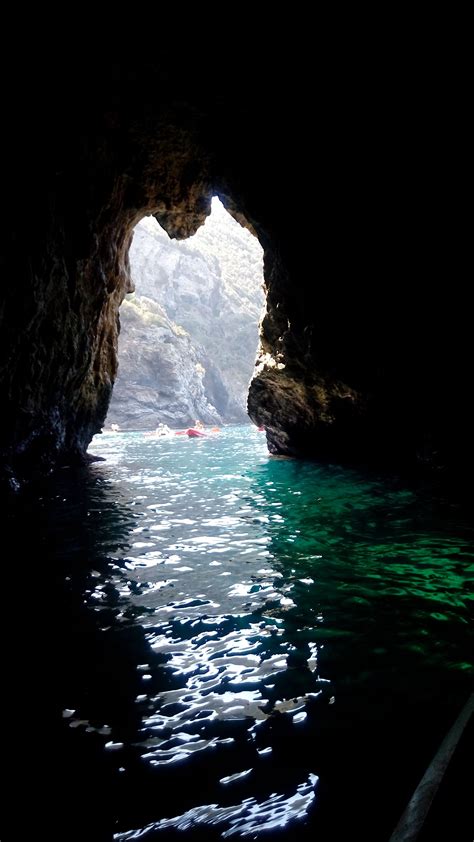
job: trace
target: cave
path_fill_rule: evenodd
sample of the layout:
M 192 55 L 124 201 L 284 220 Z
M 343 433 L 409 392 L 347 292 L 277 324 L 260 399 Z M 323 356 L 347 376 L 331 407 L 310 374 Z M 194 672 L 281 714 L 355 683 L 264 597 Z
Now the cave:
M 437 130 L 437 102 L 428 96 L 419 112 L 402 79 L 403 100 L 394 87 L 381 100 L 382 80 L 333 80 L 314 122 L 310 94 L 296 70 L 281 97 L 282 71 L 249 61 L 247 77 L 255 73 L 261 85 L 248 89 L 233 71 L 194 80 L 186 63 L 173 75 L 166 60 L 129 66 L 92 54 L 88 61 L 64 57 L 67 98 L 54 82 L 55 62 L 43 61 L 24 87 L 9 93 L 10 131 L 3 139 L 8 167 L 3 190 L 2 386 L 5 402 L 1 422 L 3 476 L 14 483 L 36 472 L 83 458 L 93 434 L 102 427 L 117 369 L 117 312 L 130 286 L 128 251 L 133 226 L 146 214 L 153 214 L 171 237 L 186 238 L 204 222 L 215 193 L 229 212 L 256 234 L 264 250 L 267 313 L 262 326 L 261 363 L 249 393 L 249 416 L 266 428 L 270 452 L 295 456 L 392 463 L 466 476 L 472 462 L 468 314 L 461 258 L 463 225 L 455 195 L 456 165 L 446 152 L 447 133 Z M 27 237 L 24 232 L 26 192 L 35 200 Z
M 3 135 L 2 269 L 0 357 L 3 404 L 0 425 L 1 486 L 13 514 L 43 488 L 44 477 L 52 474 L 60 498 L 65 467 L 89 465 L 88 445 L 104 424 L 116 375 L 120 303 L 132 289 L 128 254 L 133 230 L 142 217 L 152 215 L 172 238 L 187 239 L 205 222 L 215 194 L 234 218 L 257 237 L 264 251 L 265 307 L 257 364 L 247 400 L 250 419 L 265 429 L 269 453 L 300 466 L 308 460 L 403 475 L 451 498 L 468 496 L 473 465 L 471 383 L 471 319 L 464 263 L 467 228 L 463 201 L 462 132 L 458 125 L 459 101 L 451 88 L 435 78 L 416 82 L 416 71 L 361 63 L 327 67 L 320 79 L 304 61 L 288 66 L 277 60 L 268 43 L 246 53 L 245 67 L 230 60 L 217 75 L 197 50 L 162 49 L 145 57 L 128 50 L 123 59 L 111 49 L 60 49 L 40 57 L 35 49 L 23 60 L 27 72 L 5 94 L 6 129 Z M 96 838 L 112 839 L 101 781 L 107 765 L 95 747 L 85 760 L 69 754 L 75 736 L 53 756 L 54 772 L 41 781 L 39 765 L 23 770 L 24 752 L 29 752 L 30 701 L 18 669 L 18 647 L 11 646 L 17 667 L 12 684 L 23 703 L 13 749 L 17 790 L 27 774 L 27 805 L 32 807 L 32 824 L 52 821 L 51 838 L 87 838 L 95 808 L 94 800 L 80 801 L 85 787 L 103 795 Z M 32 575 L 28 599 L 31 608 L 41 594 L 34 568 L 49 524 L 41 511 L 20 537 L 17 568 Z M 60 686 L 56 665 L 33 660 L 28 623 L 28 645 L 18 644 L 37 686 Z M 39 758 L 49 756 L 53 691 L 44 694 L 43 732 L 35 740 Z M 125 660 L 127 670 L 143 641 L 125 633 L 119 655 L 107 641 L 105 657 Z M 65 823 L 52 820 L 51 791 L 58 801 L 70 799 L 70 786 L 79 801 Z M 43 653 L 62 630 L 53 608 L 41 638 Z M 441 725 L 453 720 L 459 696 L 454 695 Z M 285 724 L 281 718 L 274 727 L 283 746 Z M 91 652 L 98 641 L 91 630 L 84 651 Z M 83 617 L 83 603 L 74 604 L 74 616 Z M 412 779 L 401 787 L 406 804 Z M 15 593 L 17 573 L 5 592 Z M 403 729 L 392 735 L 393 750 Z M 437 747 L 426 739 L 428 756 Z M 91 533 L 79 533 L 85 545 Z M 329 739 L 325 759 L 331 764 Z M 60 576 L 52 565 L 50 579 Z

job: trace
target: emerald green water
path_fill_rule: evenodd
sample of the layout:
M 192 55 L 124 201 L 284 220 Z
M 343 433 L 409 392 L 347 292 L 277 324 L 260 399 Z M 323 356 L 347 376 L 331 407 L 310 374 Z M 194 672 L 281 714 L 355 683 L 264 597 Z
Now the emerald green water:
M 250 427 L 226 427 L 219 435 L 199 440 L 151 440 L 136 432 L 97 437 L 90 449 L 107 460 L 77 474 L 67 470 L 43 486 L 39 497 L 18 500 L 9 522 L 18 533 L 25 512 L 42 560 L 28 568 L 39 601 L 25 609 L 18 601 L 17 626 L 32 623 L 43 652 L 42 680 L 55 717 L 51 727 L 51 751 L 57 753 L 73 786 L 59 783 L 68 837 L 124 840 L 249 838 L 280 839 L 387 839 L 407 801 L 472 687 L 472 528 L 462 507 L 395 479 L 354 470 L 268 457 L 264 436 Z M 83 806 L 78 812 L 75 799 L 82 790 Z

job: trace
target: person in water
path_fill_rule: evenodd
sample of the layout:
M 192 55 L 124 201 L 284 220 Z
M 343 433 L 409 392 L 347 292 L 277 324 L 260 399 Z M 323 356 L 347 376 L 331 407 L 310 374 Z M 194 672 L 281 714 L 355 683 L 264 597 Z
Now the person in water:
M 204 429 L 204 425 L 200 420 L 196 420 L 194 425 L 195 429 Z

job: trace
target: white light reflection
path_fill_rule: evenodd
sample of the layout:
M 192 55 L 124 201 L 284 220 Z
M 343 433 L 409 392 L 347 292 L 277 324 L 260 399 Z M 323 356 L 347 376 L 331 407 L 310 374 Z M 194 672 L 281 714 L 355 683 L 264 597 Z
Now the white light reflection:
M 207 826 L 216 827 L 223 825 L 228 827 L 222 829 L 221 836 L 224 839 L 234 836 L 257 838 L 260 834 L 286 827 L 290 821 L 300 821 L 306 817 L 315 797 L 315 788 L 318 778 L 315 774 L 309 774 L 307 781 L 298 786 L 294 795 L 287 797 L 283 795 L 274 794 L 259 804 L 255 798 L 247 798 L 242 804 L 220 807 L 214 804 L 200 806 L 172 818 L 168 818 L 139 829 L 116 834 L 113 838 L 121 842 L 130 842 L 130 840 L 143 840 L 157 831 L 174 829 L 181 831 L 185 831 Z

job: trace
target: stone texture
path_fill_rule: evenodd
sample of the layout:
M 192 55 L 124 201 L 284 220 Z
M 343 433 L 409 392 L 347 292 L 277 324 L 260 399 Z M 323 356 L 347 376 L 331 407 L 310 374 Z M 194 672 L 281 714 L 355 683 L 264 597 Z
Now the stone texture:
M 151 59 L 129 45 L 123 57 L 103 43 L 99 49 L 30 52 L 15 87 L 7 86 L 4 105 L 0 331 L 1 461 L 9 477 L 84 457 L 92 435 L 102 427 L 117 369 L 117 308 L 131 286 L 128 253 L 132 229 L 143 215 L 154 214 L 172 237 L 184 238 L 195 232 L 208 216 L 212 194 L 218 194 L 230 212 L 256 233 L 265 251 L 267 311 L 262 330 L 262 367 L 249 391 L 250 416 L 266 424 L 272 451 L 322 458 L 387 461 L 445 469 L 469 477 L 473 464 L 471 399 L 471 328 L 463 246 L 468 229 L 459 190 L 463 181 L 461 132 L 457 130 L 456 89 L 425 81 L 422 96 L 411 74 L 399 68 L 396 78 L 378 65 L 365 74 L 358 62 L 345 70 L 338 62 L 315 79 L 312 67 L 284 62 L 262 43 L 245 51 L 245 63 L 226 61 L 218 72 L 201 50 L 155 51 Z
M 218 424 L 223 421 L 214 405 L 208 401 L 204 384 L 204 368 L 188 334 L 179 326 L 169 319 L 161 306 L 150 298 L 135 298 L 123 302 L 121 310 L 122 318 L 120 364 L 122 373 L 117 381 L 107 419 L 107 425 L 118 424 L 122 430 L 133 429 L 153 430 L 161 422 L 173 427 L 190 426 L 197 418 L 208 424 Z
M 249 422 L 246 407 L 249 383 L 253 374 L 259 338 L 258 327 L 264 301 L 262 253 L 257 239 L 230 217 L 218 200 L 213 200 L 213 211 L 195 236 L 185 241 L 171 240 L 152 217 L 142 220 L 135 229 L 130 254 L 131 273 L 136 291 L 133 301 L 124 301 L 120 311 L 119 370 L 107 418 L 107 424 L 116 423 L 123 429 L 152 429 L 160 422 L 176 427 L 192 425 L 197 418 L 211 424 Z

